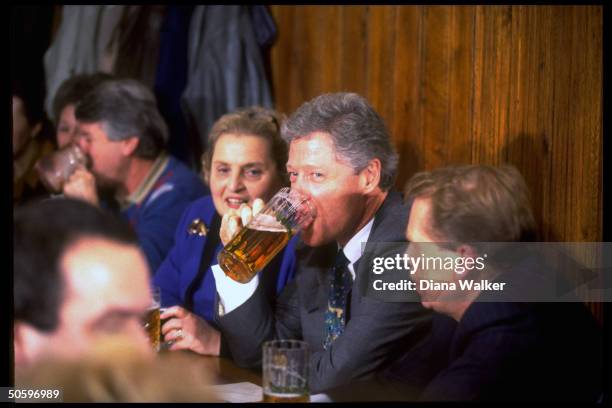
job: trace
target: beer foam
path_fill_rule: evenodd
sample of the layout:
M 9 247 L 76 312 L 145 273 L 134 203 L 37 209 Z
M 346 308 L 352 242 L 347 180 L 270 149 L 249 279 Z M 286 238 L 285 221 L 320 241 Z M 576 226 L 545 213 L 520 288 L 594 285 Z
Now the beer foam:
M 274 216 L 267 214 L 260 214 L 255 217 L 251 223 L 248 228 L 260 231 L 277 232 L 286 232 L 287 230 Z

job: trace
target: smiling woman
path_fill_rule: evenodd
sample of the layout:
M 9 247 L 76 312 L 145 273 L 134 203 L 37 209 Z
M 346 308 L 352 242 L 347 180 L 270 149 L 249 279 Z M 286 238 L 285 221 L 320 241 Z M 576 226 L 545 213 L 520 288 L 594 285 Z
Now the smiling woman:
M 279 170 L 270 153 L 270 142 L 263 138 L 255 135 L 226 133 L 219 138 L 214 147 L 214 151 L 208 180 L 214 204 L 219 214 L 224 215 L 231 209 L 238 210 L 243 203 L 251 204 L 255 198 L 261 198 L 266 202 L 283 184 Z
M 174 247 L 155 274 L 154 284 L 162 289 L 162 306 L 167 308 L 160 317 L 167 320 L 161 329 L 164 339 L 172 350 L 187 349 L 203 354 L 219 355 L 225 353 L 225 347 L 215 322 L 216 287 L 211 268 L 216 256 L 223 247 L 220 236 L 221 217 L 231 212 L 238 211 L 245 203 L 252 207 L 256 198 L 267 201 L 282 187 L 288 184 L 285 169 L 288 152 L 287 145 L 280 136 L 280 124 L 284 117 L 277 112 L 258 107 L 253 107 L 224 115 L 213 125 L 208 140 L 209 150 L 202 156 L 203 176 L 210 187 L 211 194 L 192 203 L 183 215 L 176 232 Z M 260 282 L 268 300 L 273 303 L 277 295 L 293 277 L 295 263 L 293 251 L 295 237 L 282 252 L 261 272 Z M 205 224 L 204 233 L 192 233 L 195 221 Z

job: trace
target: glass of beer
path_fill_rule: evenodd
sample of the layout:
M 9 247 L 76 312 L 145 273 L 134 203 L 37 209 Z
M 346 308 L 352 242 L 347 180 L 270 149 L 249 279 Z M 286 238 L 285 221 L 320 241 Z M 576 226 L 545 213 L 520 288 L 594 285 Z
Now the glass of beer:
M 263 374 L 262 385 L 263 383 L 263 402 L 310 402 L 308 380 L 310 365 L 310 354 L 307 342 L 295 340 L 274 340 L 263 343 L 263 360 L 262 364 Z
M 159 287 L 153 287 L 151 292 L 152 302 L 143 319 L 143 326 L 146 331 L 152 347 L 155 351 L 159 351 L 160 349 L 161 326 L 160 319 L 161 292 Z
M 87 161 L 86 157 L 79 147 L 75 144 L 71 144 L 62 148 L 43 157 L 37 162 L 35 167 L 40 179 L 48 190 L 53 193 L 60 193 L 64 184 L 78 166 L 85 166 Z
M 230 278 L 241 283 L 247 283 L 272 260 L 277 253 L 283 249 L 290 239 L 300 228 L 313 220 L 315 216 L 315 209 L 308 197 L 294 190 L 282 187 L 261 211 L 221 250 L 218 256 L 219 265 Z
M 169 318 L 161 319 L 160 317 L 160 350 L 169 350 L 172 345 L 175 342 L 171 340 L 169 341 L 165 341 L 164 336 L 161 331 L 161 328 L 162 330 L 164 324 L 172 318 L 168 317 Z M 160 308 L 160 315 L 164 313 L 166 309 L 167 308 Z

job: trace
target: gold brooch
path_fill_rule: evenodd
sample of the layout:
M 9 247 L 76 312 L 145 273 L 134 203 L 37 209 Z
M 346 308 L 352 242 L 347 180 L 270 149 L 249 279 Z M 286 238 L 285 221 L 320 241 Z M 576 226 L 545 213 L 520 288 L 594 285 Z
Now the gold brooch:
M 201 219 L 197 218 L 193 220 L 189 226 L 187 231 L 189 235 L 197 235 L 202 237 L 207 235 L 207 229 L 205 225 L 202 221 Z

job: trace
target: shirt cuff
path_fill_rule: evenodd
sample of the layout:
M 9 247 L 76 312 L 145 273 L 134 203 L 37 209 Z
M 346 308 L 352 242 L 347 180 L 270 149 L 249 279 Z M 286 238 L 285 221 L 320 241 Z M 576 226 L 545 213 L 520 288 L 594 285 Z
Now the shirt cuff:
M 258 286 L 259 276 L 255 275 L 251 281 L 243 284 L 235 281 L 227 276 L 218 264 L 211 266 L 212 272 L 215 279 L 217 292 L 219 296 L 219 301 L 218 314 L 220 317 L 231 312 L 247 301 L 254 293 Z

